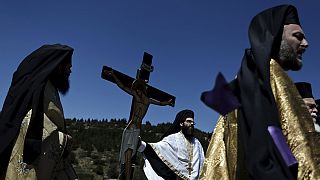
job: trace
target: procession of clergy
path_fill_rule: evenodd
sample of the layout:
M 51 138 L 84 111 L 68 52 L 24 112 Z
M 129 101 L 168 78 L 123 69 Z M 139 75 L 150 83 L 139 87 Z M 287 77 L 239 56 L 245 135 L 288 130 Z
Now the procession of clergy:
M 144 173 L 148 179 L 259 179 L 320 179 L 320 134 L 319 101 L 313 96 L 311 84 L 307 82 L 293 82 L 287 74 L 288 70 L 299 71 L 302 67 L 302 56 L 309 45 L 301 25 L 296 7 L 289 5 L 282 5 L 267 9 L 254 16 L 249 27 L 249 39 L 251 47 L 244 50 L 241 66 L 234 81 L 227 82 L 221 74 L 217 75 L 214 89 L 202 93 L 201 101 L 221 115 L 214 130 L 206 154 L 198 140 L 194 135 L 195 113 L 189 109 L 179 110 L 172 125 L 157 143 L 144 142 L 140 137 L 141 124 L 150 104 L 174 106 L 175 98 L 161 91 L 154 92 L 155 88 L 148 85 L 148 74 L 153 69 L 145 63 L 136 79 L 125 78 L 121 73 L 110 68 L 103 68 L 103 76 L 133 97 L 130 116 L 128 125 L 123 132 L 120 153 L 120 172 L 119 179 L 133 180 L 133 159 L 138 151 L 144 154 Z M 78 179 L 77 175 L 67 158 L 71 150 L 72 137 L 67 132 L 64 116 L 59 94 L 67 94 L 69 87 L 69 77 L 71 73 L 73 48 L 66 45 L 55 44 L 43 46 L 33 52 L 22 61 L 15 72 L 0 115 L 0 179 L 10 180 L 23 179 Z

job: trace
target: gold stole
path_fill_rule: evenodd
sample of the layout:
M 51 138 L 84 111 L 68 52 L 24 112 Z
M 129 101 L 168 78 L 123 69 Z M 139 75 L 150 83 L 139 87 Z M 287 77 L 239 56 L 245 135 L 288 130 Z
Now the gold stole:
M 313 121 L 293 83 L 286 73 L 275 60 L 270 60 L 270 81 L 273 93 L 278 107 L 279 115 L 282 131 L 287 140 L 290 148 L 299 163 L 298 175 L 298 179 L 320 179 L 320 133 L 316 133 L 314 129 Z M 236 111 L 228 114 L 226 118 L 220 117 L 214 130 L 210 144 L 206 153 L 206 157 L 203 168 L 200 175 L 200 179 L 235 179 L 237 173 L 239 179 L 248 179 L 242 160 L 241 154 L 237 156 L 238 143 L 236 115 Z M 241 164 L 237 171 L 237 160 Z
M 320 179 L 320 165 L 319 148 L 320 143 L 319 134 L 315 131 L 313 122 L 312 118 L 305 105 L 294 84 L 288 76 L 286 72 L 281 69 L 280 65 L 274 60 L 270 60 L 270 82 L 275 99 L 278 107 L 279 117 L 283 134 L 285 135 L 288 144 L 292 152 L 299 163 L 298 172 L 298 179 Z
M 182 135 L 185 142 L 186 148 L 187 146 L 188 160 L 188 165 L 187 169 L 189 173 L 190 176 L 193 170 L 192 166 L 193 156 L 193 147 L 192 140 L 188 140 L 183 134 L 180 130 L 181 135 Z

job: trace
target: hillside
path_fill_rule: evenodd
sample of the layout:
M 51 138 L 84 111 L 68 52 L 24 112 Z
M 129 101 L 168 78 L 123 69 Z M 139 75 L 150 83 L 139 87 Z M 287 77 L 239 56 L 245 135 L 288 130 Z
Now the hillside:
M 119 172 L 119 162 L 118 160 L 122 133 L 127 123 L 126 119 L 95 120 L 87 119 L 86 120 L 73 118 L 75 119 L 67 119 L 66 124 L 69 132 L 73 138 L 73 147 L 70 155 L 70 159 L 78 175 L 81 180 L 93 179 L 97 180 L 108 179 L 117 179 Z M 142 127 L 141 132 L 141 139 L 147 142 L 155 142 L 159 141 L 164 132 L 168 129 L 171 124 L 169 123 L 164 123 L 156 125 L 151 125 L 151 123 L 147 121 Z M 134 179 L 146 179 L 142 170 L 143 162 L 142 155 L 138 152 L 136 159 L 136 165 L 134 175 Z M 195 129 L 195 136 L 200 140 L 205 152 L 208 145 L 208 133 Z

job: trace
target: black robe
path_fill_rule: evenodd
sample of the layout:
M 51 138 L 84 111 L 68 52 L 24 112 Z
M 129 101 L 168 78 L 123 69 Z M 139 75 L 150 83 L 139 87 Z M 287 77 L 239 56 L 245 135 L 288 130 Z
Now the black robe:
M 53 71 L 62 61 L 66 60 L 71 61 L 73 50 L 71 47 L 58 44 L 52 45 L 45 45 L 34 51 L 23 60 L 13 75 L 12 81 L 0 115 L 0 176 L 5 172 L 15 140 L 19 133 L 21 123 L 28 111 L 32 109 L 33 111 L 25 142 L 24 153 L 24 161 L 27 163 L 32 163 L 41 151 L 41 145 L 43 126 L 43 94 L 46 82 L 48 81 L 50 75 Z
M 241 67 L 237 75 L 237 78 L 233 85 L 233 89 L 239 100 L 242 106 L 238 109 L 238 117 L 240 145 L 244 154 L 244 164 L 248 172 L 252 179 L 296 179 L 297 167 L 289 168 L 285 163 L 267 130 L 268 126 L 274 126 L 281 129 L 277 107 L 272 91 L 270 83 L 270 58 L 276 58 L 279 51 L 280 44 L 282 37 L 283 28 L 285 24 L 299 24 L 299 21 L 296 8 L 289 5 L 282 5 L 264 11 L 253 18 L 249 28 L 249 35 L 251 48 L 246 50 L 242 62 Z

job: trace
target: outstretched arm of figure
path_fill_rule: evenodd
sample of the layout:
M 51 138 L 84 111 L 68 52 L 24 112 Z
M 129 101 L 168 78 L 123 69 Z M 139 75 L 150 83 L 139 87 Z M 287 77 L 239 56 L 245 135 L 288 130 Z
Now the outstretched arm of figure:
M 113 77 L 118 87 L 122 89 L 124 91 L 131 95 L 132 95 L 132 93 L 131 89 L 123 85 L 123 84 L 117 76 L 115 75 L 113 70 L 105 70 L 108 74 L 109 75 Z
M 163 101 L 163 102 L 156 100 L 152 98 L 149 99 L 150 104 L 153 104 L 162 106 L 169 105 L 173 107 L 174 107 L 173 99 L 171 99 L 168 101 Z

